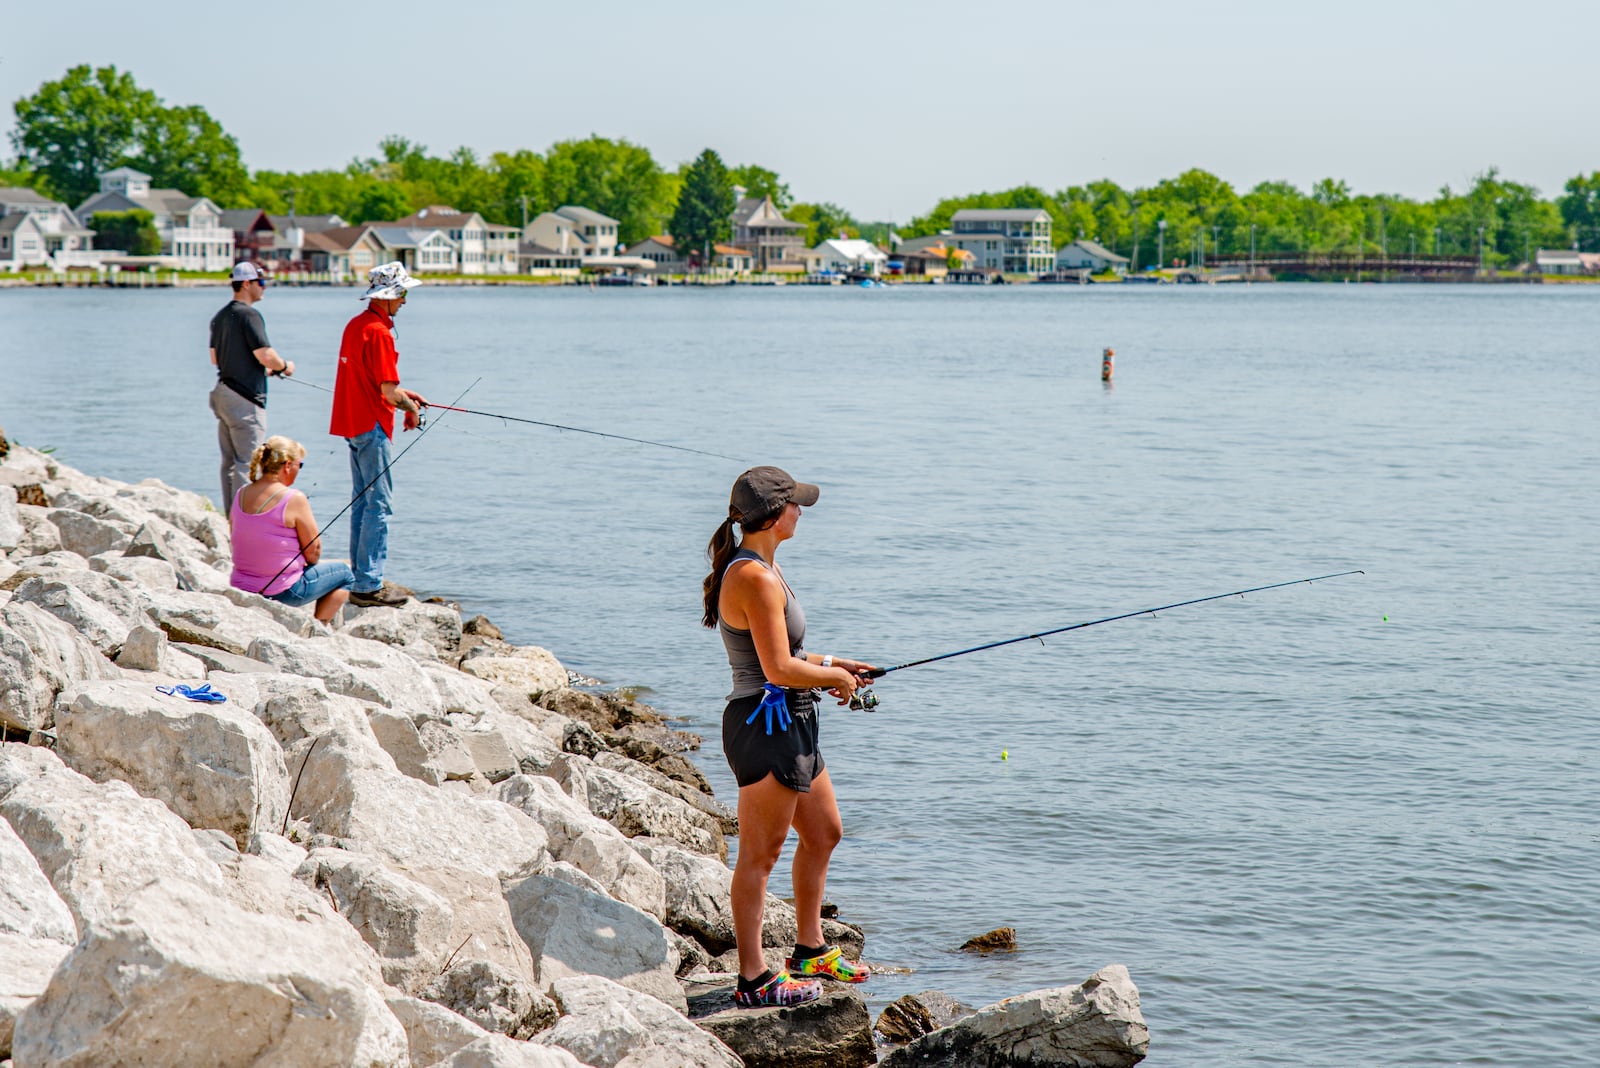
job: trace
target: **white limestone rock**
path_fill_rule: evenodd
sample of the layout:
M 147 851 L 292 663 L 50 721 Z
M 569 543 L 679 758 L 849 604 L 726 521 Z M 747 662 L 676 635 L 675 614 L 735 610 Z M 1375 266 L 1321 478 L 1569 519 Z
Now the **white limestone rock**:
M 1101 969 L 1081 984 L 1033 991 L 1003 1000 L 891 1052 L 881 1061 L 885 1068 L 961 1068 L 974 1064 L 1026 1064 L 1057 1065 L 1063 1068 L 1128 1068 L 1145 1058 L 1150 1035 L 1140 1009 L 1139 994 L 1124 965 L 1113 964 Z
M 435 656 L 453 651 L 460 642 L 462 627 L 459 610 L 451 606 L 410 600 L 404 606 L 357 608 L 352 611 L 343 633 L 354 637 L 380 641 L 399 648 L 425 646 L 434 651 Z
M 110 1064 L 239 1066 L 320 1064 L 404 1067 L 410 1063 L 406 1034 L 379 991 L 380 979 L 363 944 L 346 923 L 309 913 L 295 919 L 250 910 L 182 879 L 169 879 L 134 890 L 114 914 L 90 923 L 76 949 L 55 973 L 44 994 L 21 1015 L 13 1049 L 19 1063 L 74 1065 Z
M 368 720 L 379 743 L 394 760 L 398 769 L 404 774 L 435 786 L 454 781 L 467 782 L 478 777 L 477 765 L 470 749 L 458 731 L 446 720 L 424 716 L 416 720 L 400 712 L 368 705 Z
M 732 950 L 735 945 L 731 900 L 732 871 L 725 862 L 686 850 L 673 840 L 638 837 L 628 841 L 662 876 L 666 887 L 665 922 L 674 930 L 692 937 L 714 954 Z M 796 942 L 798 927 L 794 906 L 769 892 L 766 898 L 763 915 L 763 946 L 790 948 Z M 831 921 L 824 920 L 825 934 Z
M 534 1039 L 542 1045 L 564 1048 L 593 1068 L 742 1068 L 745 1062 L 722 1042 L 658 1000 L 597 975 L 559 978 L 552 985 L 552 994 L 564 1014 L 555 1027 Z
M 18 519 L 22 527 L 22 535 L 17 545 L 9 554 L 14 560 L 42 556 L 63 550 L 59 531 L 49 518 L 51 508 L 18 503 L 17 508 Z
M 269 730 L 250 712 L 234 702 L 202 703 L 159 693 L 152 686 L 134 680 L 109 680 L 82 684 L 59 698 L 57 718 L 58 753 L 68 766 L 96 781 L 122 780 L 144 796 L 156 798 L 194 827 L 221 830 L 243 847 L 256 830 L 277 830 L 288 806 L 289 778 L 282 751 Z
M 58 530 L 62 547 L 85 558 L 107 551 L 124 549 L 131 543 L 134 530 L 126 529 L 126 524 L 100 518 L 68 508 L 57 507 L 51 510 L 49 518 Z
M 53 724 L 55 699 L 61 691 L 78 682 L 119 677 L 121 673 L 86 638 L 36 604 L 11 602 L 0 607 L 0 721 L 20 729 L 47 729 Z
M 497 685 L 505 685 L 523 694 L 538 694 L 567 686 L 567 672 L 552 653 L 539 647 L 517 647 L 495 648 L 491 653 L 486 646 L 480 646 L 461 663 L 461 671 Z
M 238 606 L 225 596 L 201 591 L 183 591 L 175 589 L 145 590 L 145 603 L 152 619 L 167 621 L 178 626 L 196 627 L 212 632 L 236 646 L 231 650 L 236 653 L 246 649 L 258 638 L 269 637 L 286 641 L 294 638 L 301 621 L 297 616 L 294 629 L 286 627 L 265 613 Z
M 172 564 L 165 560 L 151 557 L 124 555 L 115 551 L 92 556 L 88 561 L 91 570 L 106 574 L 119 581 L 149 591 L 176 591 L 178 587 L 177 574 Z
M 547 985 L 563 977 L 582 974 L 599 975 L 663 1001 L 681 1014 L 687 1011 L 686 998 L 674 975 L 678 960 L 661 925 L 648 914 L 597 891 L 586 889 L 551 872 L 541 872 L 507 886 L 506 895 L 516 928 L 532 952 L 540 983 Z M 552 868 L 567 867 L 558 861 Z
M 490 1031 L 523 1041 L 555 1024 L 560 1012 L 554 1003 L 534 986 L 531 976 L 522 970 L 512 971 L 489 961 L 464 958 L 429 982 L 419 996 L 446 1006 Z
M 419 665 L 423 673 L 434 685 L 444 712 L 478 715 L 502 712 L 494 697 L 492 684 L 442 664 L 425 662 Z
M 500 1034 L 491 1034 L 459 1049 L 446 1059 L 439 1062 L 436 1068 L 587 1068 L 564 1050 L 517 1041 Z
M 336 653 L 327 639 L 304 639 L 269 636 L 253 640 L 246 651 L 248 656 L 290 674 L 321 679 L 330 691 L 388 707 L 394 707 L 394 702 L 383 682 L 375 673 L 353 667 Z
M 42 995 L 56 969 L 71 951 L 71 946 L 53 940 L 33 938 L 0 930 L 0 1059 L 11 1054 L 15 1023 L 25 1009 Z
M 137 608 L 123 613 L 107 605 L 104 600 L 128 589 L 109 577 L 85 570 L 79 571 L 63 571 L 51 576 L 40 576 L 29 579 L 16 588 L 12 604 L 32 602 L 81 634 L 100 652 L 109 657 L 115 656 L 132 627 L 147 619 Z M 125 602 L 131 606 L 133 602 L 130 595 Z
M 562 791 L 554 780 L 544 776 L 517 775 L 499 785 L 498 798 L 528 814 L 546 830 L 552 856 L 575 866 L 596 880 L 608 894 L 659 919 L 667 917 L 668 887 L 664 878 L 618 830 Z
M 206 667 L 199 659 L 172 647 L 166 634 L 154 625 L 142 625 L 132 628 L 114 662 L 124 669 L 158 673 L 175 680 L 200 680 L 207 676 Z
M 717 819 L 628 775 L 598 767 L 591 760 L 571 754 L 564 754 L 552 763 L 547 773 L 559 783 L 565 792 L 584 803 L 595 815 L 609 822 L 627 837 L 646 836 L 670 838 L 692 851 L 727 859 L 727 843 Z
M 338 729 L 293 747 L 287 756 L 297 767 L 305 751 L 309 752 L 293 803 L 293 816 L 306 821 L 314 832 L 358 840 L 368 849 L 410 868 L 459 868 L 498 876 L 512 876 L 541 867 L 548 859 L 545 831 L 526 815 L 499 801 L 449 794 L 401 774 L 371 736 Z
M 479 1039 L 488 1037 L 490 1032 L 462 1016 L 435 1002 L 391 992 L 385 1002 L 404 1028 L 407 1037 L 411 1064 L 419 1068 L 438 1064 L 460 1049 Z
M 187 881 L 221 894 L 226 888 L 219 869 L 197 842 L 189 826 L 158 801 L 138 796 L 125 782 L 96 783 L 66 767 L 54 753 L 41 748 L 12 743 L 0 746 L 0 817 L 9 822 L 71 913 L 81 934 L 91 921 L 108 919 L 131 893 L 148 884 Z
M 19 515 L 15 489 L 9 485 L 0 484 L 0 555 L 15 548 L 23 541 L 24 529 Z
M 78 932 L 71 913 L 54 889 L 25 844 L 7 822 L 0 818 L 0 871 L 5 875 L 0 881 L 0 934 L 8 934 L 27 939 L 48 941 L 69 947 L 77 941 Z
M 257 831 L 246 845 L 246 852 L 261 859 L 288 874 L 294 874 L 305 861 L 309 854 L 307 849 L 274 831 Z

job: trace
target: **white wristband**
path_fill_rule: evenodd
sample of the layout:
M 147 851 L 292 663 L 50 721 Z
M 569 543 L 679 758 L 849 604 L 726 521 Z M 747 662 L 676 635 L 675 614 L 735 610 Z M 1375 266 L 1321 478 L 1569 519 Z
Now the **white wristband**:
M 831 654 L 823 655 L 820 665 L 825 668 L 832 667 L 834 657 Z

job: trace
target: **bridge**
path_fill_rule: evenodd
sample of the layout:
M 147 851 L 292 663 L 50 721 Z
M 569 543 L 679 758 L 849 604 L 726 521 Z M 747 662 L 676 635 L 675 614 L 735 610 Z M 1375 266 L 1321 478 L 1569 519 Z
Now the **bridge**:
M 1210 271 L 1265 271 L 1275 274 L 1294 274 L 1359 278 L 1363 276 L 1409 278 L 1450 279 L 1471 278 L 1479 272 L 1479 262 L 1476 256 L 1377 255 L 1372 253 L 1316 252 L 1271 252 L 1273 253 L 1211 255 L 1206 257 L 1205 268 Z

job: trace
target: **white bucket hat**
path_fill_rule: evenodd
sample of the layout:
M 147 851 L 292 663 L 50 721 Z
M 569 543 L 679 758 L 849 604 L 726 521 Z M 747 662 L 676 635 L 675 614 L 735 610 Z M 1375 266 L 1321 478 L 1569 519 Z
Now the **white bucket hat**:
M 409 275 L 404 264 L 398 261 L 393 261 L 374 268 L 369 272 L 369 287 L 360 299 L 394 299 L 421 282 Z

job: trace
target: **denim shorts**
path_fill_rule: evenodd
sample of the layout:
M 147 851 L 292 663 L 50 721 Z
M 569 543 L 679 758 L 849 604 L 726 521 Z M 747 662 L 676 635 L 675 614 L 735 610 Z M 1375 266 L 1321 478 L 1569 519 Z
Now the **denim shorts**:
M 268 595 L 271 599 L 291 606 L 298 607 L 313 603 L 329 593 L 352 585 L 354 578 L 351 568 L 343 562 L 324 562 L 307 567 L 294 585 L 279 593 Z

